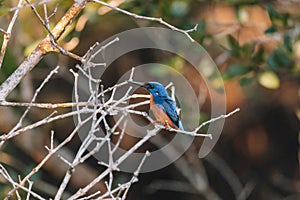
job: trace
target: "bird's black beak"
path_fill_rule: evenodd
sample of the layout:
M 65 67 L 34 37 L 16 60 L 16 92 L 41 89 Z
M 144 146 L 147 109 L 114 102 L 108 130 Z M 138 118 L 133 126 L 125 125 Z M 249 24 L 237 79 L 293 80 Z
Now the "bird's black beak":
M 145 84 L 141 82 L 134 81 L 128 80 L 128 82 L 142 87 L 145 87 Z

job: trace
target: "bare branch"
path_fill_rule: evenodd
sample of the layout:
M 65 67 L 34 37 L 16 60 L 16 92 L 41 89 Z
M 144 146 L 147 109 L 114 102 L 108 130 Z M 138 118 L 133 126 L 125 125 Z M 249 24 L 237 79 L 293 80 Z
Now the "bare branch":
M 39 20 L 45 28 L 49 34 L 50 41 L 54 48 L 52 51 L 58 51 L 64 55 L 68 56 L 72 58 L 81 62 L 85 62 L 85 60 L 81 57 L 75 54 L 70 52 L 57 44 L 57 41 L 58 37 L 57 37 L 51 32 L 49 22 L 49 18 L 47 15 L 47 10 L 45 5 L 44 3 L 45 20 L 43 19 L 42 18 L 36 9 L 34 5 L 29 2 L 29 0 L 25 0 L 30 6 L 35 14 L 38 18 Z M 53 14 L 55 14 L 54 12 Z
M 21 127 L 23 123 L 23 121 L 31 108 L 31 106 L 30 104 L 34 102 L 35 101 L 37 96 L 45 85 L 50 79 L 52 76 L 58 72 L 59 66 L 58 66 L 54 69 L 53 69 L 43 81 L 39 87 L 36 90 L 32 98 L 31 102 L 23 114 L 22 115 L 18 122 L 11 130 L 7 135 L 9 137 L 10 135 L 14 135 L 15 131 Z M 0 148 L 2 145 L 4 144 L 0 144 Z M 1 142 L 1 138 L 0 140 Z
M 0 89 L 0 101 L 4 101 L 13 89 L 18 85 L 25 75 L 33 69 L 42 58 L 44 54 L 56 50 L 52 46 L 50 36 L 44 38 L 33 51 L 5 81 L 1 84 Z M 60 37 L 67 27 L 81 11 L 85 6 L 88 0 L 75 0 L 74 3 L 52 30 L 52 33 L 55 39 L 57 39 Z
M 212 123 L 221 119 L 223 119 L 227 118 L 231 116 L 237 112 L 241 111 L 240 110 L 240 108 L 236 108 L 235 110 L 225 115 L 222 115 L 211 119 L 205 122 L 204 122 L 193 131 L 197 133 L 200 129 L 208 124 Z
M 19 10 L 16 10 L 12 18 L 6 31 L 2 30 L 1 32 L 5 33 L 4 34 L 3 42 L 2 45 L 0 53 L 0 69 L 1 69 L 3 62 L 4 57 L 6 52 L 7 46 L 11 37 L 12 30 L 18 16 L 19 12 Z M 19 0 L 18 7 L 23 5 L 23 0 Z
M 40 1 L 32 2 L 33 5 L 36 6 L 45 4 L 56 1 L 54 0 L 44 0 Z M 11 12 L 22 9 L 23 8 L 28 6 L 30 5 L 23 5 L 19 6 L 13 7 L 9 9 L 9 12 Z
M 0 136 L 0 148 L 2 144 L 1 143 L 2 142 L 6 141 L 12 138 L 29 130 L 36 128 L 45 124 L 52 123 L 53 121 L 60 120 L 65 118 L 72 117 L 80 113 L 82 114 L 85 113 L 89 113 L 91 112 L 83 109 L 78 113 L 79 112 L 75 111 L 59 115 L 52 117 L 52 116 L 58 112 L 55 111 L 52 113 L 47 117 L 41 120 L 34 123 L 23 128 L 21 128 L 9 134 L 3 134 Z
M 105 6 L 122 13 L 135 18 L 137 19 L 141 19 L 150 21 L 154 21 L 159 23 L 173 30 L 184 34 L 193 42 L 194 42 L 194 40 L 189 34 L 189 33 L 197 30 L 198 24 L 193 27 L 192 29 L 186 30 L 180 29 L 168 23 L 161 18 L 159 18 L 144 16 L 138 15 L 136 14 L 120 8 L 99 0 L 92 0 L 93 2 L 98 3 Z
M 4 106 L 21 107 L 30 107 L 28 106 L 39 108 L 47 109 L 51 109 L 64 108 L 75 107 L 80 106 L 78 107 L 89 106 L 93 106 L 93 104 L 89 102 L 81 102 L 75 103 L 77 102 L 59 103 L 36 103 L 18 102 L 12 102 L 2 101 L 1 103 L 0 101 L 0 106 Z
M 84 66 L 83 69 L 86 70 L 91 67 L 104 66 L 105 68 L 106 64 L 104 63 L 95 63 L 91 62 L 95 57 L 96 56 L 101 52 L 105 50 L 106 48 L 119 41 L 119 39 L 117 36 L 115 39 L 109 42 L 105 45 L 102 46 L 95 52 L 92 51 L 100 44 L 98 42 L 93 45 L 87 52 L 83 57 L 84 59 L 84 63 L 83 61 Z
M 26 200 L 30 200 L 31 192 L 32 187 L 33 183 L 33 182 L 29 180 L 27 181 L 29 185 L 28 187 L 28 191 L 29 190 L 27 194 Z
M 79 128 L 80 128 L 92 118 L 90 117 L 87 118 L 76 126 L 76 127 L 68 137 L 56 147 L 50 151 L 49 152 L 37 166 L 28 174 L 27 174 L 25 178 L 23 178 L 18 187 L 15 188 L 8 193 L 6 197 L 7 199 L 12 195 L 15 190 L 19 188 L 19 186 L 23 186 L 24 185 L 26 181 L 28 181 L 30 177 L 31 177 L 39 171 L 39 170 L 52 156 L 54 154 L 65 145 L 69 142 L 71 141 L 71 140 L 77 132 Z
M 38 194 L 23 186 L 19 184 L 15 181 L 14 181 L 2 164 L 0 162 L 0 175 L 1 173 L 3 177 L 13 186 L 14 190 L 18 188 L 20 188 L 28 193 L 29 193 L 34 197 L 40 200 L 47 200 Z M 17 195 L 17 198 L 20 199 L 21 199 L 20 195 L 19 195 L 18 191 L 15 191 Z M 6 200 L 10 197 L 6 197 L 5 200 Z

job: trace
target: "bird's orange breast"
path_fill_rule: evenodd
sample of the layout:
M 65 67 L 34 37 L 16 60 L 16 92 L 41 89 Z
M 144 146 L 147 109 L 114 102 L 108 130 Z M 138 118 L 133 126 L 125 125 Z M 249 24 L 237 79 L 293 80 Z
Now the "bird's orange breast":
M 154 115 L 157 120 L 166 127 L 169 125 L 169 126 L 173 128 L 178 129 L 178 128 L 172 121 L 162 108 L 158 105 L 157 106 L 154 102 L 153 96 L 151 94 L 150 97 L 150 108 Z

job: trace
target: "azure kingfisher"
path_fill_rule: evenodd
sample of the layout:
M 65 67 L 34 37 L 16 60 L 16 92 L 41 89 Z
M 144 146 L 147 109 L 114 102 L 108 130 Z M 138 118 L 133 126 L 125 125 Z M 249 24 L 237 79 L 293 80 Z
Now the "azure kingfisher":
M 164 86 L 161 84 L 157 82 L 148 82 L 144 83 L 133 81 L 127 81 L 129 82 L 136 85 L 140 86 L 146 89 L 150 94 L 150 109 L 153 113 L 158 122 L 159 122 L 165 126 L 165 127 L 169 126 L 175 129 L 177 129 L 184 130 L 180 119 L 176 110 L 176 104 L 174 100 L 169 96 Z

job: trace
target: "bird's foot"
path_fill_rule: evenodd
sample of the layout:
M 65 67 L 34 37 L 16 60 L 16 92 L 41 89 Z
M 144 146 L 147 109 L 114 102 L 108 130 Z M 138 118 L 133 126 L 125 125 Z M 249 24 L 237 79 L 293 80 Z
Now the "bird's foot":
M 158 120 L 154 120 L 153 123 L 154 127 L 156 124 L 161 125 L 165 128 L 163 129 L 170 130 L 175 129 L 169 125 L 168 121 L 165 121 L 164 125 L 161 121 Z
M 166 119 L 164 126 L 165 129 L 167 130 L 171 130 L 172 128 L 169 124 L 167 120 Z
M 155 120 L 152 122 L 155 127 L 158 123 L 158 125 L 163 125 L 159 120 Z

